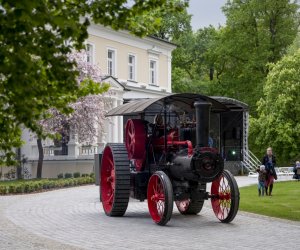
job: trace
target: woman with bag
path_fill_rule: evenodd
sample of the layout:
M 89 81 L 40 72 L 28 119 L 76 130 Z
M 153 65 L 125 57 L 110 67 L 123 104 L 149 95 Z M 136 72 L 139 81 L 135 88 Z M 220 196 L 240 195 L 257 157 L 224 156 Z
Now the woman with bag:
M 276 161 L 276 157 L 273 155 L 271 146 L 268 149 L 267 147 L 267 152 L 265 156 L 263 158 L 262 163 L 265 167 L 267 174 L 265 185 L 266 196 L 267 195 L 272 196 L 272 192 L 273 188 L 274 179 L 277 180 L 277 175 L 275 169 Z M 269 193 L 268 191 L 269 189 Z

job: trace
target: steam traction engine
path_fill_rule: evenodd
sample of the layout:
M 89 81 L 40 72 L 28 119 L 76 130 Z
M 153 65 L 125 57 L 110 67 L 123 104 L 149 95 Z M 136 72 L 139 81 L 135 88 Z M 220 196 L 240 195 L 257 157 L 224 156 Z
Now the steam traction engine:
M 128 103 L 109 111 L 108 116 L 123 115 L 127 121 L 125 131 L 125 143 L 108 143 L 103 152 L 100 176 L 100 193 L 104 210 L 107 216 L 121 216 L 125 213 L 130 197 L 143 201 L 147 199 L 150 214 L 154 222 L 160 225 L 165 225 L 171 218 L 174 200 L 180 213 L 184 215 L 197 214 L 201 211 L 205 200 L 210 199 L 214 213 L 221 222 L 231 222 L 237 214 L 239 203 L 239 192 L 237 184 L 231 173 L 224 169 L 224 162 L 217 149 L 208 146 L 209 139 L 210 116 L 211 112 L 226 112 L 227 108 L 216 100 L 203 95 L 193 94 L 176 94 L 161 98 L 141 100 Z M 212 182 L 210 192 L 205 191 L 207 182 Z

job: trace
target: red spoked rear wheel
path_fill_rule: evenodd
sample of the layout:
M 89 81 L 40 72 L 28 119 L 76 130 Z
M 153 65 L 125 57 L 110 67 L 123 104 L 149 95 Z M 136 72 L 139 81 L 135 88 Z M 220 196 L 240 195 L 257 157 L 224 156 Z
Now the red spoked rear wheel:
M 145 154 L 146 136 L 146 132 L 145 128 L 144 121 L 139 119 L 129 119 L 126 124 L 125 135 L 125 143 L 128 154 L 129 159 L 143 159 Z
M 211 201 L 213 210 L 216 216 L 221 222 L 228 223 L 232 221 L 235 217 L 237 213 L 239 206 L 239 202 L 240 196 L 238 186 L 234 177 L 228 170 L 224 170 L 222 174 L 219 177 L 219 178 L 212 182 L 211 191 L 211 197 L 212 195 Z
M 149 212 L 154 222 L 160 225 L 165 225 L 170 219 L 172 215 L 173 207 L 173 191 L 171 182 L 168 176 L 162 171 L 156 171 L 150 178 L 148 185 L 147 195 Z
M 102 160 L 101 165 L 101 178 L 100 193 L 102 201 L 103 208 L 107 216 L 122 216 L 126 211 L 129 199 L 130 187 L 130 173 L 129 162 L 124 144 L 118 143 L 120 144 L 108 144 L 105 148 L 103 152 Z

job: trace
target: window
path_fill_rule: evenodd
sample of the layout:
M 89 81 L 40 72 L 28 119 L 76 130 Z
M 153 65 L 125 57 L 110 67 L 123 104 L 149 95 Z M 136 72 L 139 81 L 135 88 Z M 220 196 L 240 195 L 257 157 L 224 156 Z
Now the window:
M 93 64 L 93 45 L 89 44 L 86 45 L 87 60 L 88 63 Z
M 107 71 L 108 75 L 113 76 L 115 76 L 115 51 L 110 49 L 108 49 L 107 62 L 108 62 Z
M 157 85 L 157 62 L 153 60 L 150 60 L 150 84 L 155 85 Z
M 135 66 L 136 62 L 135 57 L 134 55 L 129 55 L 128 60 L 128 66 L 129 72 L 128 79 L 131 80 L 135 81 L 136 79 L 135 80 L 136 76 L 135 78 L 136 64 Z

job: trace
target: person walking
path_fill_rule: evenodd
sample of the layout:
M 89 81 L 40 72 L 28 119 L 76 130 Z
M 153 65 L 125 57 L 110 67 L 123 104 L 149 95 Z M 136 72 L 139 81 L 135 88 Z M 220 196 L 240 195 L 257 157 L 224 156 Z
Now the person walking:
M 274 179 L 277 180 L 277 175 L 275 170 L 276 162 L 276 157 L 273 155 L 272 148 L 268 146 L 266 154 L 263 158 L 262 161 L 262 165 L 264 165 L 267 173 L 265 187 L 266 195 L 272 196 L 273 187 Z

